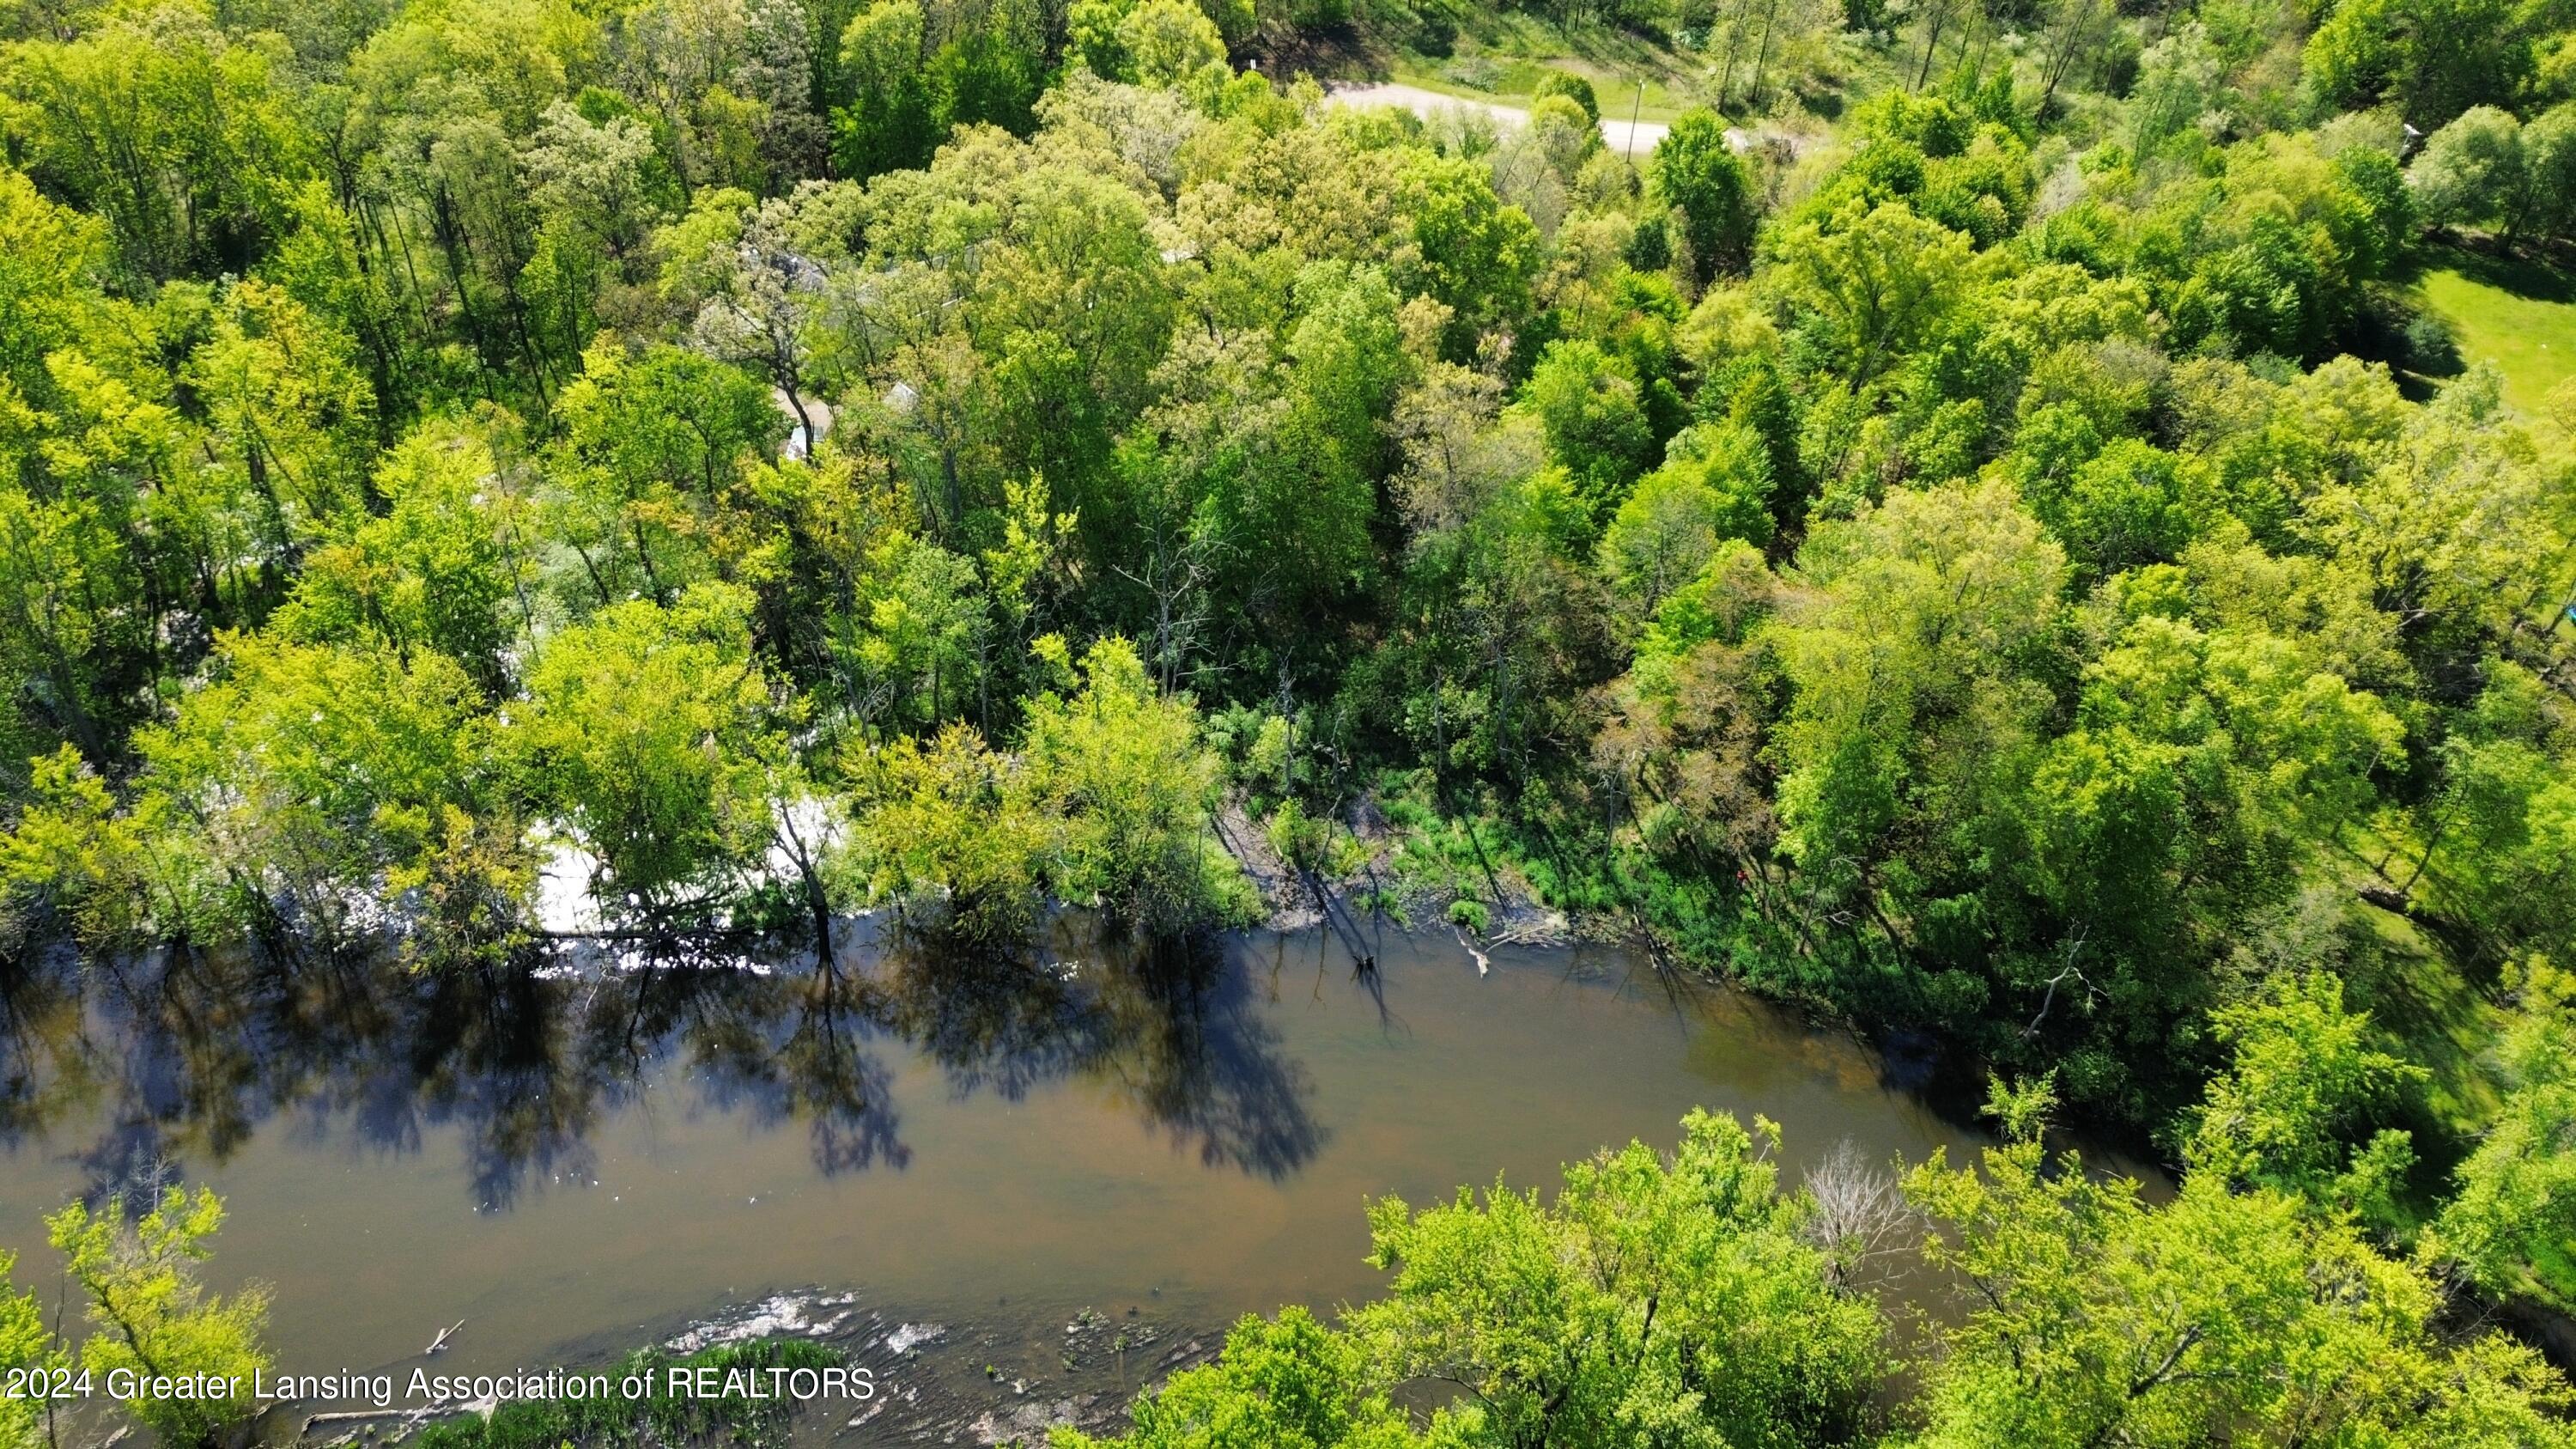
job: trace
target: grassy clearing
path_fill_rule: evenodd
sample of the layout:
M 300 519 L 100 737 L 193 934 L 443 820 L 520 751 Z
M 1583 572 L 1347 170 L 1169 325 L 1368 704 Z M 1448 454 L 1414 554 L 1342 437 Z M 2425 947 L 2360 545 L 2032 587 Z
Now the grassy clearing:
M 1285 74 L 1304 69 L 1320 77 L 1390 80 L 1464 99 L 1526 107 L 1551 71 L 1591 81 L 1603 118 L 1669 124 L 1686 111 L 1717 102 L 1717 54 L 1697 52 L 1627 29 L 1591 21 L 1556 22 L 1524 10 L 1498 10 L 1457 0 L 1431 0 L 1417 7 L 1428 24 L 1390 30 L 1364 23 L 1349 27 L 1330 45 L 1283 56 Z M 1754 69 L 1752 56 L 1741 57 L 1729 106 L 1719 109 L 1734 124 L 1752 124 L 1782 106 L 1830 122 L 1855 98 L 1894 83 L 1905 48 L 1848 41 L 1796 50 L 1785 44 L 1771 60 L 1765 92 L 1758 105 L 1744 94 Z
M 1668 123 L 1700 102 L 1683 82 L 1646 77 L 1641 101 L 1638 75 L 1603 75 L 1594 67 L 1564 59 L 1541 61 L 1519 58 L 1501 60 L 1488 57 L 1442 60 L 1407 54 L 1394 64 L 1392 80 L 1465 99 L 1527 108 L 1541 79 L 1553 69 L 1583 76 L 1594 84 L 1599 105 L 1605 118 Z M 1478 70 L 1477 59 L 1494 59 L 1491 72 Z M 1468 83 L 1489 79 L 1490 85 Z
M 2491 361 L 2503 372 L 2505 400 L 2518 411 L 2536 418 L 2544 415 L 2549 392 L 2576 373 L 2576 285 L 2559 272 L 2531 262 L 2501 259 L 2458 249 L 2446 249 L 2429 258 L 2416 286 L 2420 303 L 2451 326 L 2464 363 Z
M 1667 123 L 1699 102 L 1697 62 L 1686 55 L 1614 27 L 1592 24 L 1558 25 L 1522 11 L 1496 12 L 1479 7 L 1464 7 L 1450 12 L 1457 31 L 1451 54 L 1443 57 L 1404 52 L 1394 57 L 1391 79 L 1463 98 L 1526 106 L 1547 73 L 1560 70 L 1593 83 L 1603 115 Z

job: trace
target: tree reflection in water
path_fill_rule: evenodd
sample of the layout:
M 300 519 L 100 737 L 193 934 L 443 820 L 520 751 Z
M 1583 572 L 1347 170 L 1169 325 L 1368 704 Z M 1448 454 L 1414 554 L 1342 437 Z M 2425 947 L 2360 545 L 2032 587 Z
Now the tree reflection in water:
M 638 992 L 666 994 L 678 1018 L 670 1023 L 683 1057 L 693 1068 L 708 1107 L 743 1114 L 763 1129 L 804 1122 L 817 1168 L 827 1175 L 883 1164 L 899 1168 L 909 1162 L 910 1150 L 898 1137 L 890 1070 L 867 1046 L 875 1031 L 873 1002 L 861 981 L 835 968 L 789 974 L 702 970 L 632 983 Z
M 1197 1146 L 1202 1159 L 1281 1179 L 1312 1159 L 1325 1133 L 1306 1108 L 1313 1089 L 1306 1067 L 1279 1054 L 1277 1030 L 1261 1019 L 1245 971 L 1207 944 L 1140 950 L 1126 968 L 1102 972 L 1101 1001 L 1114 1022 L 1111 1049 L 1097 1067 L 1147 1118 Z
M 1155 943 L 1107 935 L 1086 917 L 1059 920 L 1048 950 L 1036 959 L 962 958 L 915 947 L 887 953 L 880 974 L 889 1025 L 943 1068 L 953 1094 L 962 1098 L 987 1089 L 1013 1101 L 1042 1084 L 1073 1077 L 1101 1082 L 1143 1119 L 1197 1152 L 1203 1161 L 1280 1179 L 1311 1161 L 1326 1133 L 1308 1110 L 1314 1087 L 1304 1066 L 1281 1055 L 1277 1030 L 1261 1019 L 1245 971 L 1217 942 Z
M 0 1145 L 12 1146 L 41 1131 L 45 1124 L 96 1099 L 101 1087 L 96 1074 L 102 1059 L 87 1038 L 77 975 L 68 969 L 22 970 L 0 963 Z
M 710 955 L 703 944 L 637 948 L 575 968 L 508 967 L 420 976 L 393 964 L 171 951 L 149 959 L 0 967 L 0 1145 L 13 1150 L 74 1122 L 92 1137 L 76 1153 L 93 1196 L 154 1186 L 223 1161 L 259 1130 L 394 1155 L 418 1154 L 434 1133 L 460 1134 L 476 1208 L 503 1211 L 549 1181 L 593 1175 L 595 1132 L 620 1112 L 652 1110 L 657 1083 L 687 1082 L 687 1108 L 737 1115 L 759 1130 L 803 1129 L 817 1170 L 827 1175 L 909 1164 L 894 1087 L 900 1063 L 926 1059 L 957 1099 L 989 1092 L 1010 1101 L 1067 1081 L 1092 1082 L 1205 1163 L 1280 1179 L 1301 1169 L 1323 1143 L 1305 1067 L 1285 1057 L 1240 964 L 1215 942 L 1179 949 L 1104 938 L 1087 920 L 1062 920 L 1044 951 L 1025 958 L 956 956 L 905 943 L 877 943 L 833 965 Z

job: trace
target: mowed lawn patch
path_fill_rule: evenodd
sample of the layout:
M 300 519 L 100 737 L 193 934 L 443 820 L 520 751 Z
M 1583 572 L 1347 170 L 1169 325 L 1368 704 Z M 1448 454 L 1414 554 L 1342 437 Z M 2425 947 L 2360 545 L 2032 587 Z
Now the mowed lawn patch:
M 2564 275 L 2536 264 L 2506 261 L 2448 249 L 2430 258 L 2417 287 L 2424 305 L 2451 325 L 2463 363 L 2492 362 L 2503 372 L 2505 400 L 2518 411 L 2535 418 L 2543 416 L 2549 392 L 2576 372 L 2576 287 Z

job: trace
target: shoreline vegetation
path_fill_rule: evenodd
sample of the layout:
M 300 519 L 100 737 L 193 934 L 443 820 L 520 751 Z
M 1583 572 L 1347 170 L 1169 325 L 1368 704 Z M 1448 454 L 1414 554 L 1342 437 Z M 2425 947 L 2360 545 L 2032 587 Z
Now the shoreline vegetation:
M 1330 1322 L 1288 1308 L 1138 1404 L 1133 1444 L 2570 1443 L 2570 1378 L 2467 1305 L 2564 1322 L 2576 1298 L 2576 387 L 2561 370 L 2576 212 L 2576 16 L 2497 0 L 631 0 L 21 0 L 0 28 L 0 1019 L 37 969 L 237 951 L 301 980 L 389 951 L 425 979 L 526 980 L 567 939 L 612 952 L 803 941 L 837 973 L 836 923 L 875 910 L 940 961 L 1023 960 L 1060 903 L 1097 913 L 1151 957 L 1288 910 L 1347 940 L 1379 916 L 1452 936 L 1482 971 L 1491 945 L 1600 929 L 1880 1039 L 1923 1039 L 1992 1073 L 1993 1150 L 1783 1186 L 1770 1125 L 1694 1115 L 1678 1148 L 1616 1147 L 1568 1166 L 1564 1192 L 1370 1209 L 1387 1294 Z M 92 1315 L 74 1345 L 16 1289 L 0 1297 L 0 1365 L 220 1375 L 259 1358 L 265 1299 L 200 1281 L 220 1201 L 160 1183 L 47 1220 Z M 1974 1291 L 1895 1376 L 1844 1249 L 1896 1235 Z M 2147 1144 L 2182 1180 L 2166 1203 L 2047 1152 L 2049 1121 Z M 1313 75 L 1511 98 L 1513 110 L 1333 106 Z M 143 1398 L 132 1414 L 171 1445 L 213 1445 L 237 1415 Z M 0 1402 L 0 1449 L 41 1442 L 44 1417 Z

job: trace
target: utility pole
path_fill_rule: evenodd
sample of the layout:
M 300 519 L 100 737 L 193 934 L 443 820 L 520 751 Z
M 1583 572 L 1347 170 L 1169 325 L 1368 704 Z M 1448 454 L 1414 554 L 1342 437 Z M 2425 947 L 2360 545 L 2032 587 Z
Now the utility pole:
M 1635 100 L 1632 106 L 1632 116 L 1630 130 L 1627 137 L 1626 158 L 1632 164 L 1639 117 L 1641 113 L 1643 92 L 1645 88 L 1645 82 L 1640 79 Z

